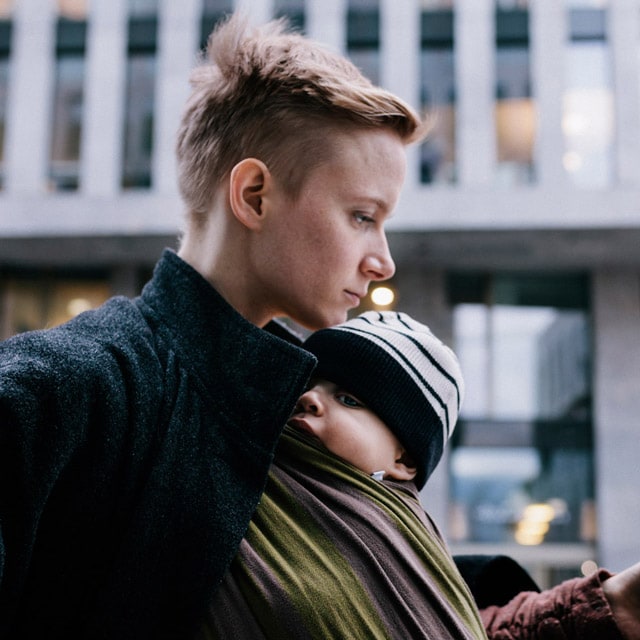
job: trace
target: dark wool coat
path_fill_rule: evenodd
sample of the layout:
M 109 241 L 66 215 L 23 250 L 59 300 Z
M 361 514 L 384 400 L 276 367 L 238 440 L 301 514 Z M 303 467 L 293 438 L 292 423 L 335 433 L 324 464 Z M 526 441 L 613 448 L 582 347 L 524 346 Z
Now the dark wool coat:
M 311 354 L 249 323 L 233 310 L 198 273 L 171 251 L 166 251 L 139 299 L 114 298 L 95 311 L 85 313 L 59 328 L 19 335 L 0 344 L 0 638 L 107 638 L 115 640 L 158 638 L 191 638 L 243 535 L 263 489 L 277 439 L 316 362 Z

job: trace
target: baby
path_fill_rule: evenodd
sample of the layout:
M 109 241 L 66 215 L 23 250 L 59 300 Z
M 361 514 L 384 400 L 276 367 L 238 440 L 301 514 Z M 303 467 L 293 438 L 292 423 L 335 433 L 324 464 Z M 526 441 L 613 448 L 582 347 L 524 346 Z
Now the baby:
M 319 358 L 311 388 L 301 397 L 289 425 L 305 430 L 318 438 L 327 449 L 348 462 L 379 479 L 388 477 L 400 480 L 415 480 L 417 488 L 421 489 L 441 458 L 444 447 L 456 423 L 464 391 L 464 383 L 456 355 L 425 326 L 402 312 L 367 312 L 341 325 L 318 331 L 308 338 L 303 346 Z
M 309 388 L 300 398 L 279 445 L 266 489 L 238 554 L 213 603 L 202 636 L 208 638 L 378 638 L 429 638 L 469 640 L 486 638 L 473 598 L 459 573 L 436 526 L 421 507 L 418 494 L 438 462 L 456 422 L 463 393 L 463 380 L 455 355 L 423 325 L 401 312 L 368 312 L 342 324 L 313 333 L 303 347 L 318 357 L 318 364 Z
M 604 568 L 591 577 L 573 579 L 544 592 L 527 589 L 502 606 L 477 607 L 436 526 L 421 505 L 418 494 L 436 466 L 456 423 L 465 386 L 455 354 L 423 325 L 401 312 L 367 312 L 342 324 L 313 333 L 303 345 L 319 359 L 310 387 L 300 398 L 280 442 L 265 492 L 235 559 L 210 610 L 202 631 L 205 638 L 314 638 L 475 639 L 511 637 L 552 637 L 556 630 L 568 639 L 637 638 L 639 564 L 613 578 Z M 612 610 L 620 601 L 627 607 L 615 618 Z

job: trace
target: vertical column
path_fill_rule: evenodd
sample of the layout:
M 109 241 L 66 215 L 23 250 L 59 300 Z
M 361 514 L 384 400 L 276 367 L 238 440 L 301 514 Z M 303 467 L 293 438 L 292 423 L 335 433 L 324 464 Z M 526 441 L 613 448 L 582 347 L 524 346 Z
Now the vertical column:
M 490 185 L 495 176 L 496 148 L 494 112 L 495 94 L 495 21 L 493 0 L 459 0 L 455 3 L 454 24 L 454 38 L 457 98 L 456 111 L 457 124 L 456 133 L 456 151 L 459 181 L 462 187 Z
M 274 0 L 234 0 L 234 10 L 240 11 L 248 16 L 253 24 L 260 25 L 272 19 L 274 12 Z
M 52 0 L 22 0 L 15 4 L 13 25 L 6 129 L 7 133 L 6 148 L 6 188 L 8 192 L 25 193 L 35 193 L 44 191 L 48 171 L 49 133 L 52 114 L 52 97 L 55 74 L 55 7 Z
M 158 60 L 158 71 L 156 89 L 154 131 L 154 148 L 152 182 L 153 187 L 158 193 L 177 194 L 175 146 L 175 138 L 184 104 L 189 94 L 189 74 L 196 61 L 196 55 L 199 44 L 199 27 L 202 10 L 202 0 L 182 0 L 178 3 L 173 0 L 162 0 L 160 7 Z
M 430 271 L 420 267 L 410 268 L 403 264 L 400 268 L 403 277 L 398 280 L 398 300 L 397 309 L 409 314 L 417 320 L 429 326 L 434 333 L 446 344 L 453 347 L 453 314 L 446 298 L 445 274 L 441 271 Z M 448 466 L 448 448 L 445 448 L 441 461 L 421 493 L 421 500 L 445 536 L 448 528 L 449 481 Z
M 534 147 L 534 168 L 538 183 L 544 186 L 560 185 L 566 183 L 566 173 L 563 166 L 564 136 L 562 129 L 563 110 L 562 103 L 565 84 L 564 64 L 566 43 L 568 35 L 567 12 L 566 3 L 546 0 L 530 0 L 530 50 L 532 85 L 532 94 L 537 110 L 536 135 Z
M 615 138 L 615 160 L 617 183 L 622 186 L 638 186 L 640 182 L 640 114 L 638 101 L 640 94 L 640 75 L 638 71 L 638 57 L 632 52 L 637 52 L 640 45 L 639 0 L 611 0 L 608 12 L 608 39 L 612 54 L 616 133 Z
M 626 271 L 596 272 L 593 287 L 593 302 L 595 345 L 594 388 L 594 423 L 596 447 L 596 485 L 598 524 L 598 543 L 601 563 L 615 572 L 637 561 L 637 539 L 640 528 L 640 508 L 637 495 L 640 484 L 640 466 L 638 462 L 638 417 L 640 413 L 640 395 L 638 391 L 640 376 L 640 274 Z
M 399 3 L 395 0 L 380 0 L 381 36 L 380 50 L 381 62 L 380 66 L 382 86 L 399 96 L 415 108 L 420 108 L 420 51 L 421 47 L 420 18 L 420 6 L 416 0 L 409 0 Z M 420 171 L 418 151 L 417 147 L 412 147 L 407 150 L 408 154 L 408 164 L 407 183 L 414 186 L 419 183 Z
M 91 0 L 87 40 L 87 57 L 85 75 L 85 101 L 81 155 L 81 171 L 80 188 L 85 194 L 93 196 L 113 196 L 120 190 L 123 150 L 123 127 L 126 77 L 127 19 L 127 0 Z
M 323 42 L 335 50 L 345 54 L 347 47 L 347 0 L 306 0 L 305 5 L 305 21 L 307 34 L 313 39 Z

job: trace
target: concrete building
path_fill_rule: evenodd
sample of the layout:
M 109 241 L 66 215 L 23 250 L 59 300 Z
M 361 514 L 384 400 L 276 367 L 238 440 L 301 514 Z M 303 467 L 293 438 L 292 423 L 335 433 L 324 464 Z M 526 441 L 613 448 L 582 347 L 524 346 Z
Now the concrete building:
M 507 552 L 524 562 L 544 585 L 576 573 L 587 559 L 617 570 L 640 559 L 635 537 L 640 529 L 638 420 L 640 401 L 640 0 L 254 0 L 246 3 L 255 22 L 285 14 L 309 35 L 347 53 L 371 78 L 434 115 L 433 133 L 425 145 L 410 150 L 410 169 L 402 200 L 387 228 L 398 271 L 390 285 L 396 296 L 394 305 L 427 323 L 459 351 L 467 379 L 467 404 L 448 456 L 423 496 L 456 552 Z M 164 246 L 175 246 L 182 212 L 175 179 L 173 148 L 175 130 L 188 89 L 188 74 L 215 21 L 237 3 L 203 0 L 0 0 L 0 336 L 59 322 L 115 293 L 136 295 Z M 562 345 L 572 345 L 568 367 L 557 363 Z M 548 328 L 563 326 L 563 338 L 550 342 Z M 563 402 L 539 402 L 540 391 Z

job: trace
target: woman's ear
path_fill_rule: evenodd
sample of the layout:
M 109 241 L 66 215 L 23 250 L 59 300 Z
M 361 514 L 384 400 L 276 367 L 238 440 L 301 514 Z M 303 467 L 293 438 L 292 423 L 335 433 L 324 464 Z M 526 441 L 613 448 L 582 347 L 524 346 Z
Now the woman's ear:
M 413 480 L 417 474 L 417 466 L 407 452 L 402 448 L 397 452 L 395 461 L 391 469 L 387 469 L 387 475 L 397 480 Z
M 234 166 L 231 172 L 229 180 L 229 198 L 231 210 L 238 221 L 251 230 L 259 229 L 264 218 L 263 197 L 271 187 L 272 181 L 271 175 L 266 165 L 260 160 L 253 158 L 245 158 Z

